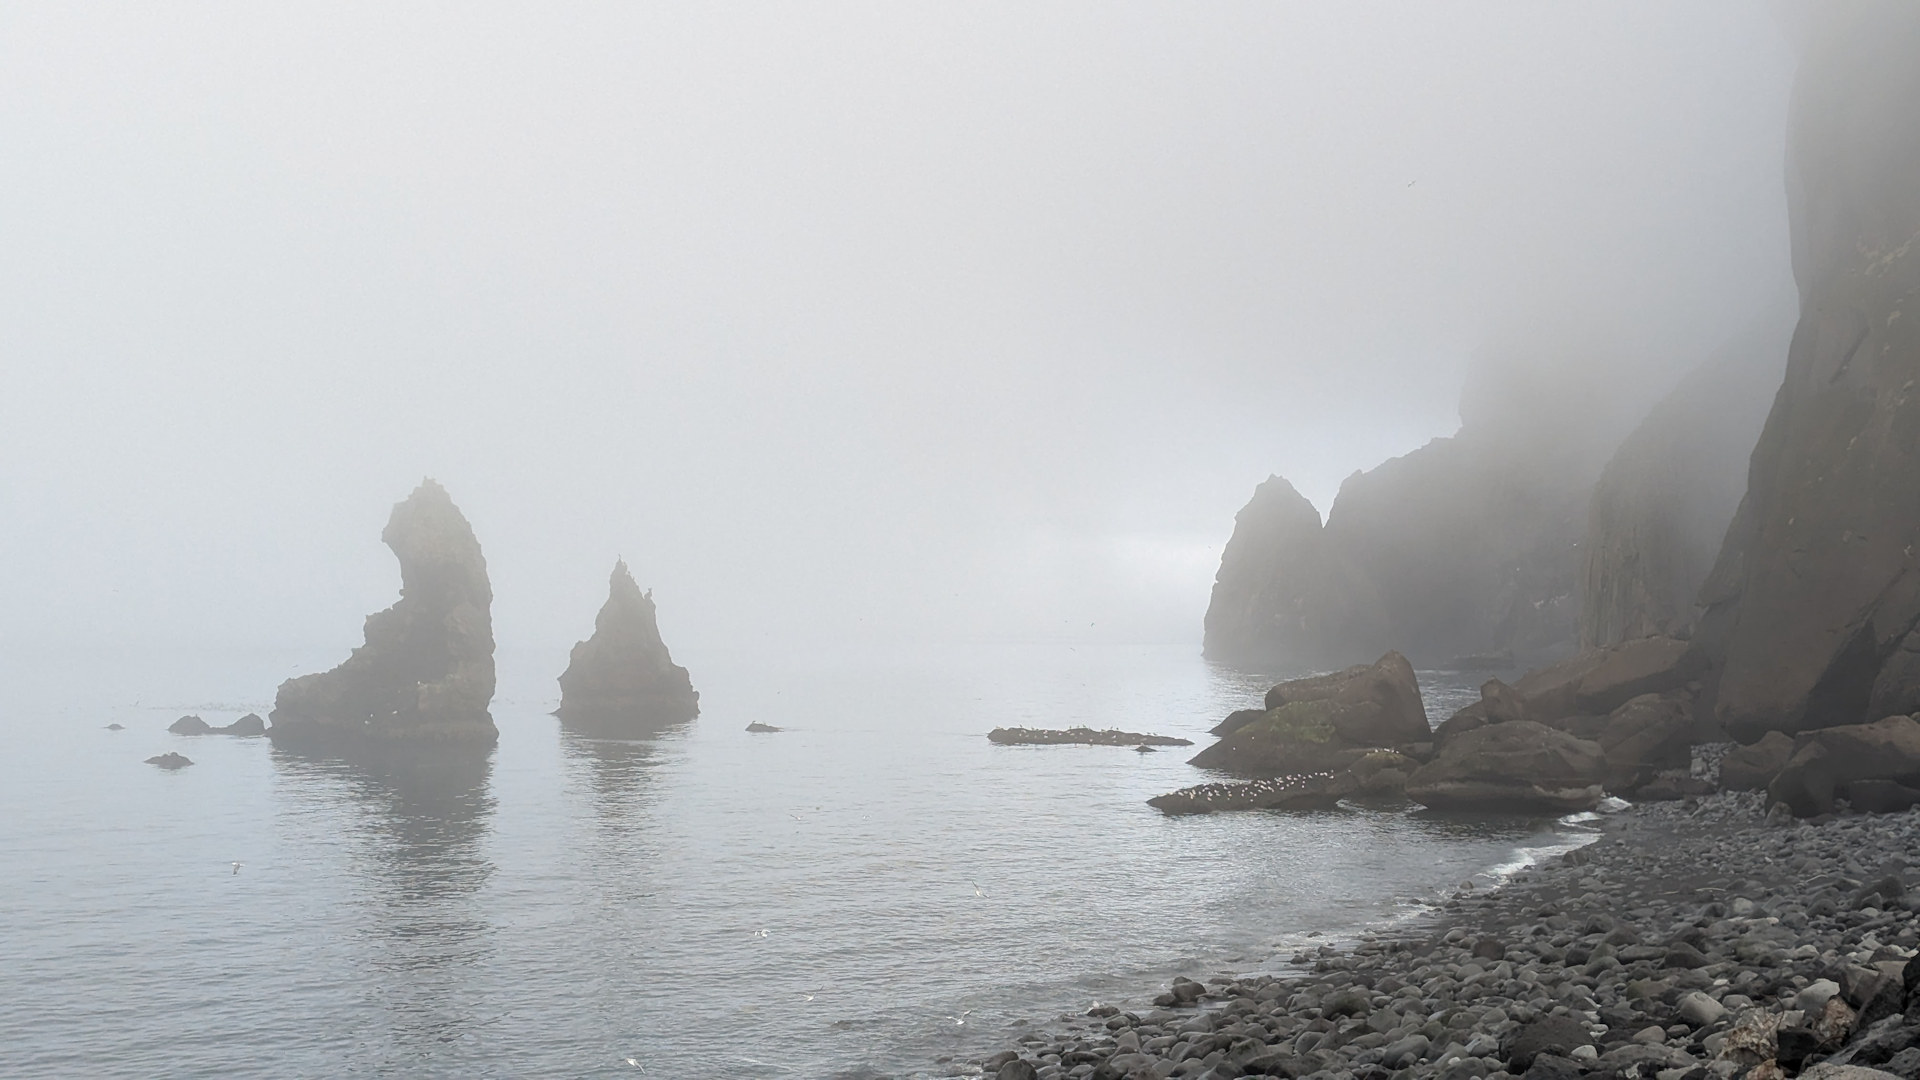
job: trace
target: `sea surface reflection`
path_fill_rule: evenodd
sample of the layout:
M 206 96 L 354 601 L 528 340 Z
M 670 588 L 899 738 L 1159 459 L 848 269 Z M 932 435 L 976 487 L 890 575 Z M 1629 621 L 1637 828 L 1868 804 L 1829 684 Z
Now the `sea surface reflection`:
M 11 754 L 0 759 L 0 949 L 0 1073 L 9 1076 L 575 1076 L 898 1076 L 1007 1046 L 1019 1027 L 1098 1000 L 1138 1004 L 1174 975 L 1283 966 L 1296 948 L 1417 915 L 1444 888 L 1568 841 L 1567 828 L 1536 819 L 1466 820 L 1418 814 L 1403 804 L 1355 805 L 1320 813 L 1163 818 L 1144 799 L 1203 778 L 1179 753 L 1136 754 L 1128 747 L 993 747 L 983 736 L 995 725 L 1120 727 L 1207 740 L 1206 728 L 1262 694 L 1270 677 L 1208 666 L 1183 648 L 1023 645 L 841 654 L 779 664 L 725 655 L 687 658 L 702 689 L 702 717 L 635 740 L 605 740 L 566 731 L 550 714 L 557 657 L 502 658 L 498 749 L 466 758 L 345 760 L 280 753 L 262 739 L 169 736 L 165 725 L 196 700 L 212 720 L 267 703 L 244 698 L 285 670 L 251 662 L 195 669 L 202 695 L 154 708 L 155 687 L 184 668 L 47 669 L 49 695 L 0 698 Z M 1479 679 L 1422 673 L 1436 713 L 1472 696 Z M 173 774 L 140 763 L 164 748 L 186 753 L 196 764 Z M 95 700 L 73 700 L 71 686 L 100 687 Z

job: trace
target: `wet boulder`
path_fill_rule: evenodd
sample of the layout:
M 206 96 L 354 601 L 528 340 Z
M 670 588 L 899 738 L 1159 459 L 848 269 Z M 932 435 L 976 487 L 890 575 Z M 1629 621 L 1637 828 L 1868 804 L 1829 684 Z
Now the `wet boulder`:
M 1405 792 L 1409 798 L 1433 809 L 1557 814 L 1592 809 L 1603 796 L 1607 762 L 1600 746 L 1529 720 L 1490 725 L 1463 734 L 1442 747 L 1433 761 L 1412 773 Z

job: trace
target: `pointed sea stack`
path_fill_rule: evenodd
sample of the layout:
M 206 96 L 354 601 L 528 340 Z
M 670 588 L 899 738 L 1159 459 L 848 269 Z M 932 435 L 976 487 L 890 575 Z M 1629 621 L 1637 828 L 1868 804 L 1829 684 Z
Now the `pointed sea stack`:
M 484 559 L 471 527 L 440 485 L 428 478 L 404 501 L 396 505 L 381 537 L 401 562 L 401 598 L 393 606 L 366 618 L 365 643 L 333 670 L 287 680 L 279 688 L 268 734 L 276 743 L 325 750 L 421 744 L 492 746 L 499 735 L 488 710 L 496 684 L 490 614 L 491 590 Z
M 655 606 L 650 593 L 641 591 L 622 560 L 612 569 L 609 597 L 596 618 L 593 636 L 573 646 L 567 670 L 559 678 L 563 698 L 557 714 L 565 725 L 583 733 L 617 738 L 645 735 L 698 716 L 698 695 L 685 668 L 675 665 L 658 629 Z

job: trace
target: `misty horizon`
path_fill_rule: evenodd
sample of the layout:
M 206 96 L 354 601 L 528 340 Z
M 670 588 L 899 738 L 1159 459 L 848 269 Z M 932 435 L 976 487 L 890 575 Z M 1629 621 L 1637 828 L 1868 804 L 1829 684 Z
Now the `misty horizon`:
M 574 22 L 499 10 L 149 13 L 16 9 L 0 17 L 6 313 L 0 328 L 10 387 L 0 405 L 0 638 L 16 649 L 109 644 L 345 650 L 399 582 L 379 527 L 422 475 L 442 481 L 473 523 L 493 575 L 501 648 L 559 651 L 588 633 L 616 556 L 653 590 L 676 653 L 792 641 L 1039 637 L 1197 642 L 1209 585 L 1238 509 L 1269 472 L 1287 477 L 1325 514 L 1342 479 L 1456 430 L 1462 388 L 1475 365 L 1609 369 L 1642 413 L 1667 385 L 1792 294 L 1780 173 L 1792 49 L 1766 7 L 1734 4 L 1491 6 L 1463 13 L 1389 4 L 1181 11 L 1150 7 L 582 11 Z

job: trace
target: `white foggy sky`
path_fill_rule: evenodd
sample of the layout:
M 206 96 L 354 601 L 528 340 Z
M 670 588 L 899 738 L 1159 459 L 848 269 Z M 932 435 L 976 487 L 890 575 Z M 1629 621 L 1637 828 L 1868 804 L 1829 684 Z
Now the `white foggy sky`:
M 1279 471 L 1325 510 L 1342 476 L 1452 431 L 1464 367 L 1487 348 L 1552 362 L 1605 338 L 1623 370 L 1665 381 L 1738 329 L 1787 282 L 1781 147 L 1792 58 L 1766 6 L 1750 2 L 798 5 L 6 5 L 0 26 L 0 643 L 358 644 L 361 617 L 394 598 L 398 572 L 377 537 L 390 507 L 425 474 L 443 481 L 475 525 L 492 569 L 502 645 L 561 650 L 588 631 L 617 553 L 654 589 L 675 654 L 856 637 L 1082 634 L 1196 641 L 1217 554 L 1254 483 Z

